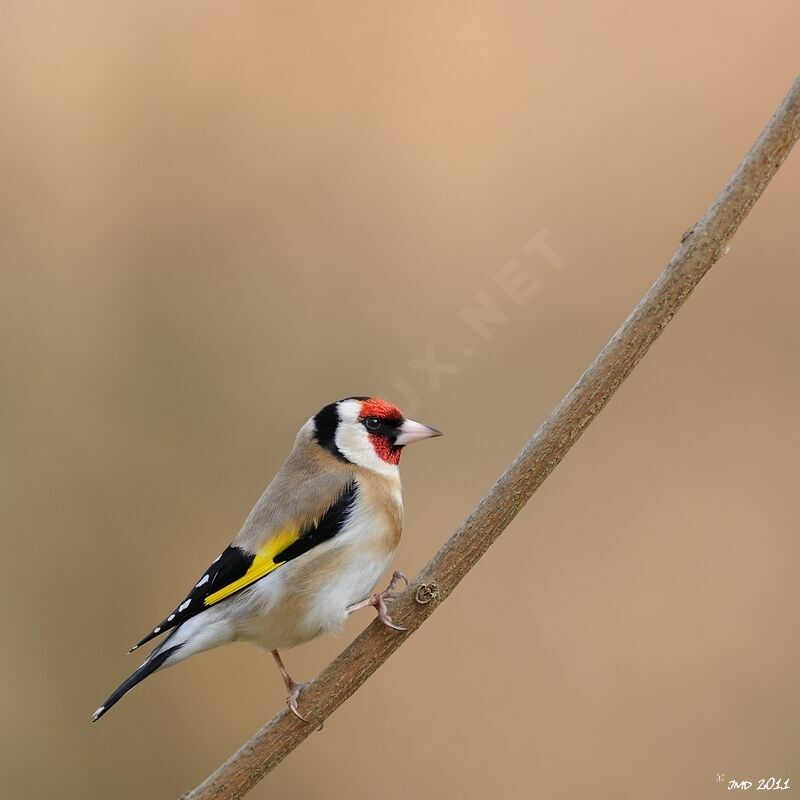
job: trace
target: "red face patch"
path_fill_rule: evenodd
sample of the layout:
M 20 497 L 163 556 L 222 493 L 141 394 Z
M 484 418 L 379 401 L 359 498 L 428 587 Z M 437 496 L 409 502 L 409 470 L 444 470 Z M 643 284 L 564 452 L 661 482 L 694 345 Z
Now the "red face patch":
M 404 418 L 402 412 L 390 403 L 380 398 L 370 398 L 361 402 L 361 419 L 374 417 L 383 422 L 388 423 L 390 427 L 387 433 L 391 434 L 394 426 L 401 424 Z M 386 462 L 395 465 L 399 463 L 402 447 L 392 445 L 393 436 L 381 433 L 368 433 L 368 437 L 377 455 Z
M 375 451 L 382 460 L 395 465 L 399 464 L 402 448 L 393 446 L 387 438 L 382 436 L 372 434 L 368 434 L 368 438 L 372 444 Z

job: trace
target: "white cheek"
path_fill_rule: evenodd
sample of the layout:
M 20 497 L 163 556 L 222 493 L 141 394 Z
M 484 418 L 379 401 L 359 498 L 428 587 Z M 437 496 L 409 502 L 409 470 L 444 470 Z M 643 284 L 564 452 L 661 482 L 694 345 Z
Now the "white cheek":
M 383 460 L 376 452 L 365 428 L 359 420 L 361 402 L 354 400 L 348 400 L 339 403 L 337 409 L 340 421 L 336 434 L 335 443 L 339 450 L 348 460 L 357 465 L 384 475 L 395 476 L 399 475 L 398 467 Z
M 380 458 L 376 452 L 365 428 L 359 423 L 340 425 L 336 437 L 336 445 L 345 457 L 356 465 L 387 475 L 396 475 L 398 471 L 397 466 L 389 463 Z

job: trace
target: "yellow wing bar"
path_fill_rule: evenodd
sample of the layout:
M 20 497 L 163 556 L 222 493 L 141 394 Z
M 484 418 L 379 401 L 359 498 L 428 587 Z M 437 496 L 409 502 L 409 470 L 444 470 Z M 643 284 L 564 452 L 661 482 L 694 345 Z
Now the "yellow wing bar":
M 257 554 L 247 571 L 243 576 L 206 597 L 204 601 L 204 606 L 211 606 L 226 598 L 251 584 L 273 571 L 284 562 L 275 562 L 274 558 L 298 539 L 300 534 L 299 528 L 293 526 L 282 529 L 267 542 Z

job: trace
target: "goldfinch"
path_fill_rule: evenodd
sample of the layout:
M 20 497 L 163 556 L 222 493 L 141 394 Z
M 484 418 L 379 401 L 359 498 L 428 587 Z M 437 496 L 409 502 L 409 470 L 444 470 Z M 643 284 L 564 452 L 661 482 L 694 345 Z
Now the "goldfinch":
M 402 630 L 389 617 L 386 606 L 403 575 L 396 571 L 386 591 L 370 595 L 392 559 L 400 539 L 403 517 L 399 463 L 402 447 L 415 441 L 443 435 L 437 430 L 405 418 L 399 409 L 381 398 L 350 397 L 325 406 L 301 427 L 289 456 L 253 508 L 234 540 L 202 575 L 179 605 L 135 645 L 130 652 L 162 634 L 167 634 L 135 672 L 123 682 L 91 716 L 95 722 L 145 677 L 203 651 L 236 641 L 247 641 L 271 651 L 288 691 L 287 705 L 302 720 L 297 700 L 304 685 L 290 678 L 278 652 L 304 643 L 324 633 L 339 632 L 350 612 L 374 605 L 383 624 Z

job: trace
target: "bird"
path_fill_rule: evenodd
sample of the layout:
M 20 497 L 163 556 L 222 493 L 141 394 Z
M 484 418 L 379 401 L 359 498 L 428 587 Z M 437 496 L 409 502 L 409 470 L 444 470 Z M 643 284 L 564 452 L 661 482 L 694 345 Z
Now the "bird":
M 406 630 L 391 619 L 386 603 L 395 598 L 400 581 L 408 582 L 403 572 L 395 571 L 385 591 L 373 593 L 376 584 L 391 563 L 402 534 L 403 510 L 399 464 L 403 447 L 414 442 L 443 435 L 439 430 L 406 418 L 397 407 L 380 397 L 351 396 L 325 406 L 301 426 L 288 457 L 253 507 L 235 538 L 201 575 L 184 599 L 128 652 L 132 652 L 159 636 L 164 636 L 142 663 L 91 715 L 94 723 L 141 681 L 200 652 L 241 640 L 271 651 L 287 691 L 286 704 L 299 719 L 309 721 L 299 712 L 298 699 L 305 684 L 291 678 L 279 652 L 313 640 L 324 633 L 338 634 L 351 612 L 373 606 L 383 624 L 397 630 Z

